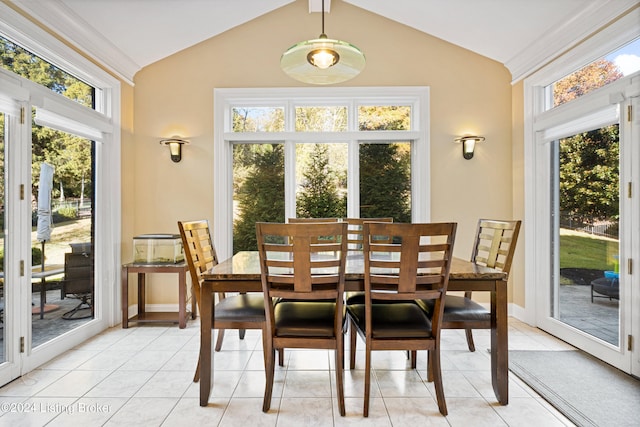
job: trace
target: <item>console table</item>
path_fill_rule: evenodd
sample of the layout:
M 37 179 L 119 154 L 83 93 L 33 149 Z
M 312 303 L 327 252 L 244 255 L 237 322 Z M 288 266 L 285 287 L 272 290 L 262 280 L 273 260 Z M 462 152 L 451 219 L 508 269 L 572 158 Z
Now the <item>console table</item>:
M 125 330 L 130 322 L 137 322 L 139 323 L 150 322 L 160 323 L 165 322 L 178 323 L 181 329 L 185 328 L 187 319 L 186 302 L 187 297 L 186 286 L 186 279 L 188 271 L 188 267 L 186 263 L 173 264 L 140 264 L 130 263 L 122 266 L 122 278 L 121 282 L 122 290 L 122 326 Z M 178 285 L 179 307 L 178 312 L 148 312 L 145 310 L 146 292 L 146 275 L 152 273 L 178 273 Z M 138 310 L 138 314 L 129 319 L 128 310 L 129 305 L 128 300 L 128 278 L 130 273 L 137 274 Z M 192 296 L 191 315 L 192 319 L 195 319 L 196 305 L 194 296 Z

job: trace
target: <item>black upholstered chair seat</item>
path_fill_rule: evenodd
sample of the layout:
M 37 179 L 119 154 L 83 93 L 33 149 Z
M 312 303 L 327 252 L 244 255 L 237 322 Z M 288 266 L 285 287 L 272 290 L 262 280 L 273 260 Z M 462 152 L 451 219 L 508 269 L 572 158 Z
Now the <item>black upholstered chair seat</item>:
M 481 305 L 466 297 L 454 295 L 446 295 L 443 318 L 443 322 L 474 321 L 490 321 L 490 312 Z M 420 307 L 431 317 L 435 304 L 435 300 L 417 300 Z
M 239 295 L 232 295 L 228 296 L 215 305 L 214 321 L 219 322 L 225 321 L 260 322 L 264 322 L 265 317 L 264 302 L 264 297 L 260 294 L 241 294 Z
M 372 307 L 372 336 L 379 339 L 390 338 L 428 338 L 432 336 L 431 327 L 431 323 L 423 311 L 415 303 L 411 302 L 379 303 L 377 301 Z M 360 329 L 365 330 L 365 304 L 348 305 L 348 310 L 353 320 L 355 320 Z
M 295 301 L 295 302 L 284 300 L 276 304 L 274 308 L 275 326 L 275 336 L 280 337 L 303 337 L 307 336 L 312 337 L 334 337 L 334 322 L 335 308 L 336 304 L 334 302 L 312 301 L 307 302 Z

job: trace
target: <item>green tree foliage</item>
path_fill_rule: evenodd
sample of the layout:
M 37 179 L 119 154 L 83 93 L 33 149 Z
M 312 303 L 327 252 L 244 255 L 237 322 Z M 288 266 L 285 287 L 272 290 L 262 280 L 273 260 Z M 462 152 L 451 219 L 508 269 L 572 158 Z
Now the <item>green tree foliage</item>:
M 607 127 L 583 133 L 561 140 L 559 145 L 560 167 L 560 201 L 563 212 L 576 219 L 587 222 L 591 220 L 617 219 L 619 214 L 619 125 L 613 125 Z
M 400 144 L 360 144 L 360 212 L 362 218 L 392 217 L 397 222 L 411 222 L 411 210 L 410 203 L 411 197 L 410 172 L 410 157 L 408 152 L 402 152 Z
M 296 107 L 296 131 L 303 132 L 308 132 L 312 131 L 319 132 L 334 132 L 345 131 L 347 128 L 347 111 L 346 107 L 337 106 L 333 107 Z
M 255 222 L 284 222 L 284 150 L 282 144 L 258 144 L 249 146 L 254 153 L 243 167 L 247 168 L 248 172 L 246 177 L 237 189 L 235 197 L 239 214 L 234 223 L 233 242 L 233 252 L 257 249 Z
M 554 107 L 563 104 L 623 77 L 623 75 L 616 65 L 609 61 L 602 59 L 592 63 L 554 83 L 553 88 Z
M 579 221 L 590 222 L 597 220 L 617 220 L 619 215 L 619 125 L 612 125 L 562 139 L 559 144 L 560 204 L 563 213 Z M 554 106 L 557 106 L 575 99 L 624 76 L 615 64 L 606 60 L 598 60 L 560 80 L 553 85 Z
M 393 143 L 389 144 L 360 144 L 360 216 L 369 218 L 382 217 L 393 217 L 395 222 L 411 222 L 411 180 L 410 167 L 411 161 L 409 144 Z M 360 130 L 410 130 L 410 108 L 399 106 L 386 107 L 371 106 L 359 108 L 359 122 Z
M 410 130 L 410 115 L 411 111 L 410 107 L 404 106 L 363 106 L 359 108 L 359 129 L 364 131 L 369 130 Z
M 80 197 L 82 189 L 87 189 L 84 194 L 91 199 L 92 180 L 91 171 L 92 143 L 85 139 L 45 127 L 34 125 L 32 129 L 32 195 L 37 198 L 38 185 L 40 172 L 40 164 L 45 161 L 55 166 L 53 198 L 60 196 L 60 188 L 63 187 L 65 197 Z M 6 39 L 0 37 L 0 66 L 90 108 L 93 108 L 94 89 L 90 86 Z M 4 150 L 0 150 L 1 162 L 4 167 Z M 1 196 L 4 200 L 4 177 L 0 189 L 3 193 Z M 0 121 L 5 119 L 0 115 Z
M 346 194 L 341 196 L 338 187 L 340 180 L 337 172 L 332 169 L 329 164 L 328 151 L 328 146 L 325 144 L 315 144 L 303 175 L 303 182 L 297 197 L 296 209 L 298 217 L 321 218 L 337 218 L 346 217 Z

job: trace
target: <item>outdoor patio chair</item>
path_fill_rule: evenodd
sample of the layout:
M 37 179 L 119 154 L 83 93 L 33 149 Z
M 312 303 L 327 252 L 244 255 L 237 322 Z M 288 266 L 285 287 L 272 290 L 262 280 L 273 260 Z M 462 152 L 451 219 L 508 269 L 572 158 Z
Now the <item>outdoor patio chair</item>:
M 62 316 L 63 319 L 68 320 L 91 318 L 94 316 L 94 269 L 93 254 L 90 244 L 72 244 L 72 252 L 65 253 L 64 278 L 61 282 L 61 300 L 70 295 L 80 300 L 79 304 L 71 310 L 66 312 Z

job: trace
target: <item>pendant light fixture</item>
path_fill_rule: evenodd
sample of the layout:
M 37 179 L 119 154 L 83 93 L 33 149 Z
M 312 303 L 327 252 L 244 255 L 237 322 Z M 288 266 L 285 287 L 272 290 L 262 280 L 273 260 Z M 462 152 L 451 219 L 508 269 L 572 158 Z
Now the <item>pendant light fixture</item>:
M 365 56 L 357 47 L 345 42 L 328 38 L 324 31 L 324 18 L 325 14 L 324 5 L 325 0 L 322 0 L 322 32 L 318 38 L 304 41 L 296 44 L 283 53 L 280 62 L 280 66 L 285 73 L 296 80 L 306 83 L 322 85 L 344 82 L 358 75 L 365 68 Z

